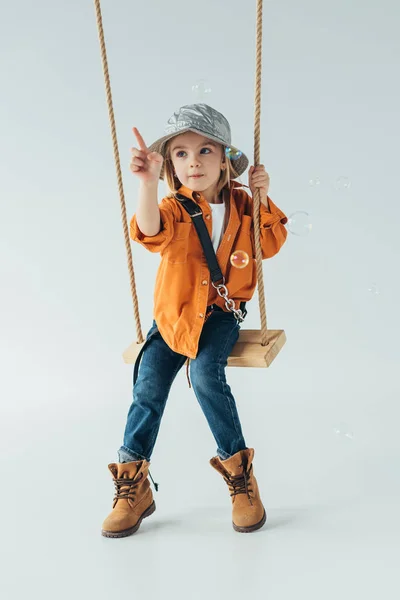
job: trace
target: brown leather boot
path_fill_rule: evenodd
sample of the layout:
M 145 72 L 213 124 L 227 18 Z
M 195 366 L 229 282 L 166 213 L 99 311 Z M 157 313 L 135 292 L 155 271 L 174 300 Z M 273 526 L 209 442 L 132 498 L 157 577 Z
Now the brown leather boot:
M 152 514 L 156 508 L 152 492 L 150 488 L 150 483 L 147 477 L 150 463 L 144 460 L 122 463 L 110 463 L 108 467 L 113 476 L 116 493 L 114 497 L 113 507 L 112 511 L 103 523 L 101 534 L 106 537 L 117 538 L 125 537 L 134 533 L 138 530 L 142 520 Z
M 252 463 L 254 455 L 254 448 L 249 448 L 238 452 L 226 460 L 222 460 L 218 456 L 211 458 L 210 463 L 217 471 L 221 473 L 231 492 L 232 502 L 232 524 L 235 531 L 244 533 L 256 531 L 263 526 L 266 521 L 266 513 L 263 505 L 261 501 L 257 481 L 253 473 L 253 467 Z

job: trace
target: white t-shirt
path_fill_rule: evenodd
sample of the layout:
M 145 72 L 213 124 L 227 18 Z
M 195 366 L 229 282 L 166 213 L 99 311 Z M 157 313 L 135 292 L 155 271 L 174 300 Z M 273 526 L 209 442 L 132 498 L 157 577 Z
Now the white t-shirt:
M 215 252 L 217 252 L 218 247 L 220 243 L 222 235 L 222 231 L 225 215 L 225 203 L 223 202 L 219 204 L 209 203 L 212 211 L 212 234 L 211 238 Z

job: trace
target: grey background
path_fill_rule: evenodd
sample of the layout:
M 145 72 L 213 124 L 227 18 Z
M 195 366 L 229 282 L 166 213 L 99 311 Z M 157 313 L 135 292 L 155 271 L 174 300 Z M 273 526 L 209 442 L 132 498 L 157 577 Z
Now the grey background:
M 0 227 L 1 503 L 2 513 L 0 593 L 4 600 L 24 598 L 108 598 L 126 594 L 181 598 L 257 597 L 317 599 L 399 597 L 394 559 L 399 549 L 399 345 L 399 123 L 399 5 L 395 2 L 264 2 L 264 23 L 261 157 L 271 177 L 270 196 L 287 215 L 307 210 L 313 230 L 305 237 L 290 234 L 279 255 L 263 263 L 270 328 L 285 328 L 288 342 L 270 369 L 228 369 L 228 380 L 235 394 L 247 445 L 255 448 L 255 472 L 268 515 L 267 526 L 249 537 L 232 530 L 229 490 L 208 463 L 216 445 L 182 369 L 172 389 L 152 460 L 151 473 L 161 488 L 155 495 L 157 513 L 143 523 L 137 535 L 120 541 L 100 537 L 101 524 L 111 509 L 114 490 L 107 464 L 116 460 L 131 399 L 132 369 L 122 362 L 121 352 L 134 340 L 134 324 L 93 3 L 0 1 L 1 94 L 0 100 Z M 212 90 L 205 100 L 226 115 L 232 127 L 233 142 L 253 159 L 255 2 L 203 0 L 197 3 L 180 0 L 141 2 L 120 1 L 102 6 L 129 219 L 135 211 L 138 182 L 128 169 L 135 125 L 149 144 L 163 134 L 167 118 L 181 105 L 197 101 L 191 87 L 204 78 Z M 134 243 L 133 249 L 143 329 L 151 327 L 154 279 L 159 259 Z M 257 292 L 249 306 L 246 328 L 259 327 Z M 336 189 L 340 177 L 347 177 L 351 187 Z M 160 184 L 160 200 L 167 190 Z

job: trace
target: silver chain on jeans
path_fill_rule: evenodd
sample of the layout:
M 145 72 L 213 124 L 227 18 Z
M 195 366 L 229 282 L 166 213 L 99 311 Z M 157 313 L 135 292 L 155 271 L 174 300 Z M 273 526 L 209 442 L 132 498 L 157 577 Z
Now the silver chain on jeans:
M 235 309 L 235 302 L 231 299 L 228 298 L 228 290 L 225 285 L 225 279 L 223 276 L 223 284 L 219 284 L 215 285 L 214 282 L 211 282 L 213 286 L 217 291 L 218 295 L 223 298 L 224 298 L 225 302 L 225 307 L 230 311 L 234 313 L 234 316 L 238 322 L 243 322 L 244 318 L 243 313 L 241 309 Z

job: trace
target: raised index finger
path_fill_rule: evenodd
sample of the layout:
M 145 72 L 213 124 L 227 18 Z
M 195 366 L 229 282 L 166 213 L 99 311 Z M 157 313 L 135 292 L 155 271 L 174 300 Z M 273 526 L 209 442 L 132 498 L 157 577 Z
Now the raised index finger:
M 133 127 L 133 132 L 138 142 L 139 148 L 140 150 L 145 151 L 147 150 L 147 147 L 143 139 L 143 138 L 136 127 Z

